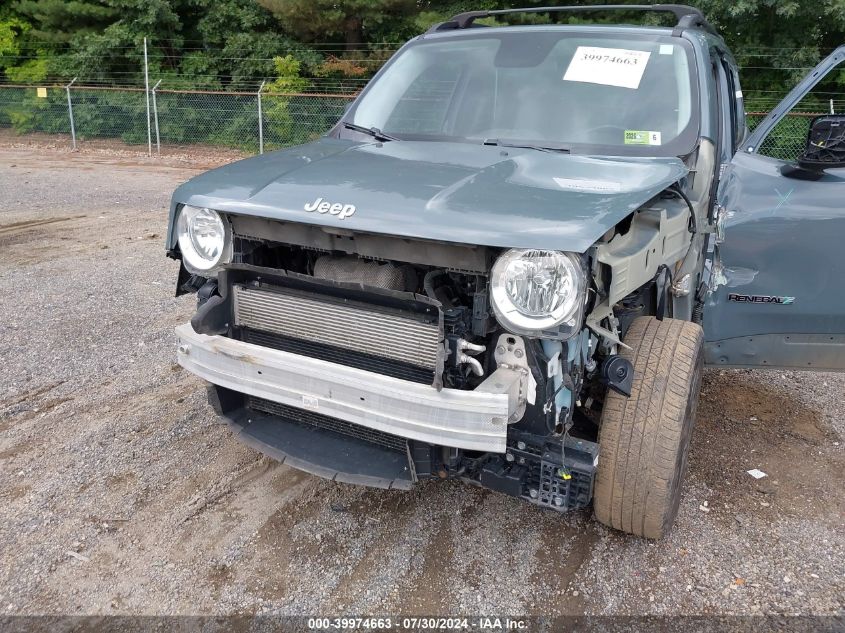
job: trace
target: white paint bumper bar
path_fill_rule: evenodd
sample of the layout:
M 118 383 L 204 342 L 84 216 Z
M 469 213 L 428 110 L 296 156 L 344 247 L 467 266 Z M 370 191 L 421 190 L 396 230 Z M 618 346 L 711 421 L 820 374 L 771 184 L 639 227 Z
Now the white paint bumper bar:
M 322 414 L 383 432 L 438 445 L 490 452 L 505 452 L 509 403 L 507 394 L 449 389 L 438 391 L 432 386 L 420 384 L 231 339 L 226 337 L 197 334 L 189 323 L 175 328 L 179 344 L 177 356 L 179 364 L 196 375 L 214 384 L 239 392 Z

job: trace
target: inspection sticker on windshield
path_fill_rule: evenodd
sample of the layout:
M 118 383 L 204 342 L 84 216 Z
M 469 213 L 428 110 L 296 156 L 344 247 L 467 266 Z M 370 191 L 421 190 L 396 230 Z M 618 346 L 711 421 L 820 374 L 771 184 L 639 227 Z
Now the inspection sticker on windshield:
M 629 145 L 661 145 L 661 132 L 656 131 L 624 130 L 624 144 Z
M 564 81 L 575 81 L 637 89 L 639 85 L 650 56 L 651 52 L 623 49 L 579 46 L 576 51 L 563 77 Z

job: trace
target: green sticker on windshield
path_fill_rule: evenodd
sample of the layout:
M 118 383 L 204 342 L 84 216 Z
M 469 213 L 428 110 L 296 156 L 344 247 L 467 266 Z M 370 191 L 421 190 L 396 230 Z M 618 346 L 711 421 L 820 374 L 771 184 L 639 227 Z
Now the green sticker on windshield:
M 647 131 L 625 130 L 624 135 L 624 144 L 629 145 L 661 145 L 661 133 L 658 131 Z

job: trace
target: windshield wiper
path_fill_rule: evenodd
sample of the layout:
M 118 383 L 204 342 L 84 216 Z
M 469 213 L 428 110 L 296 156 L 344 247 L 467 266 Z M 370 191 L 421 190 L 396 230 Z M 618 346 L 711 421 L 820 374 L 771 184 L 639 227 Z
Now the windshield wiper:
M 531 149 L 539 151 L 549 152 L 572 153 L 569 148 L 561 146 L 544 146 L 528 143 L 505 141 L 498 139 L 487 139 L 483 141 L 483 145 L 497 146 L 501 147 L 518 148 Z
M 398 138 L 382 132 L 382 131 L 375 127 L 366 127 L 347 122 L 343 122 L 343 126 L 348 129 L 367 134 L 380 141 L 398 141 Z

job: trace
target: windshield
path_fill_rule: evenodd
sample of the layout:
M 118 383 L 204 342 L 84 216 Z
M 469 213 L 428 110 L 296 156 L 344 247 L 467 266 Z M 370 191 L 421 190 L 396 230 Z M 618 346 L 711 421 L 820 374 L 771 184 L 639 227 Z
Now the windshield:
M 536 146 L 576 148 L 582 151 L 645 155 L 682 155 L 693 150 L 697 136 L 696 90 L 689 47 L 678 38 L 654 35 L 591 33 L 556 30 L 498 30 L 494 33 L 482 33 L 444 39 L 423 40 L 406 47 L 369 86 L 345 120 L 362 127 L 372 128 L 401 139 L 519 142 Z

